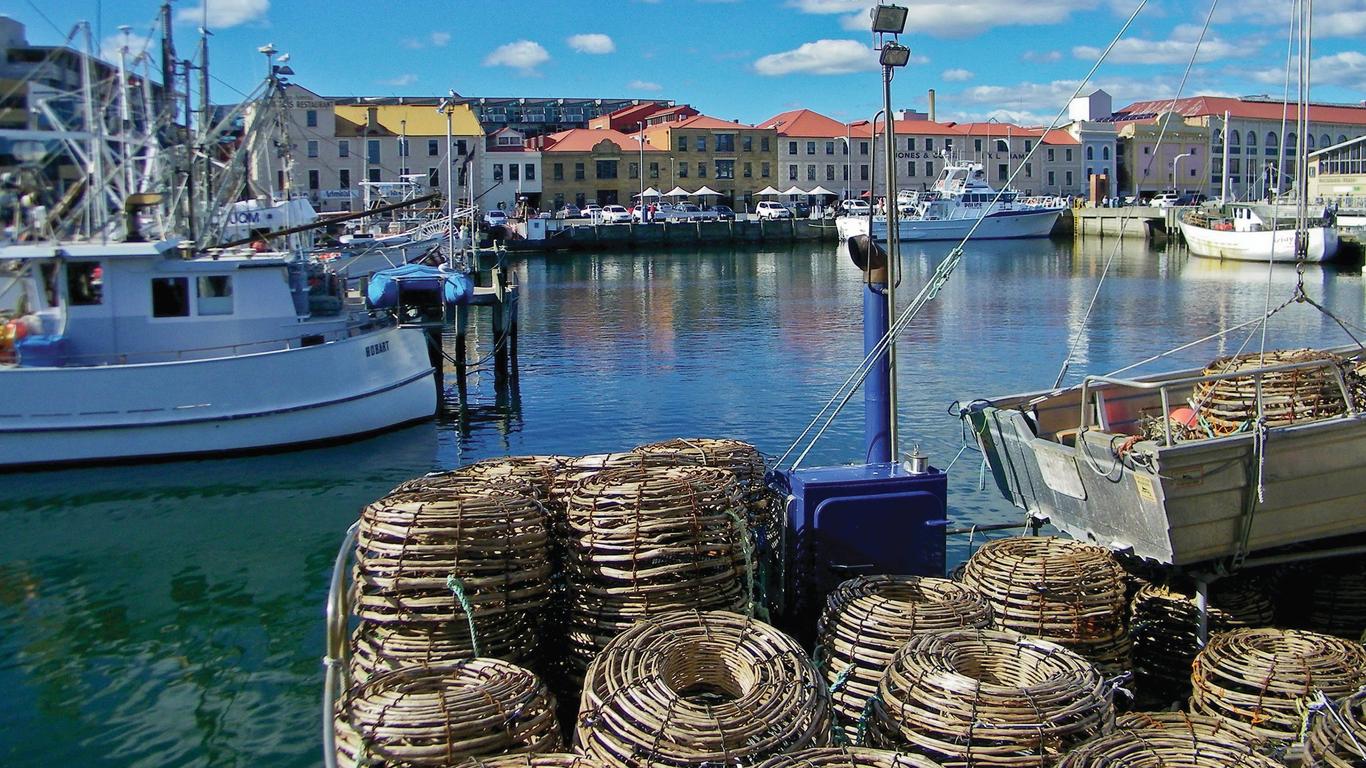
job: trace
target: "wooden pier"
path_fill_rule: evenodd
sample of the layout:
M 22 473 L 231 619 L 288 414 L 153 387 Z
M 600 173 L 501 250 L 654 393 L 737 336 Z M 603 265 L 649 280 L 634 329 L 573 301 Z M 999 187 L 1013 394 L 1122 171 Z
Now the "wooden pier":
M 1074 237 L 1129 237 L 1151 239 L 1173 236 L 1178 230 L 1176 219 L 1191 207 L 1172 207 L 1160 208 L 1148 206 L 1129 206 L 1116 208 L 1082 207 L 1071 210 Z

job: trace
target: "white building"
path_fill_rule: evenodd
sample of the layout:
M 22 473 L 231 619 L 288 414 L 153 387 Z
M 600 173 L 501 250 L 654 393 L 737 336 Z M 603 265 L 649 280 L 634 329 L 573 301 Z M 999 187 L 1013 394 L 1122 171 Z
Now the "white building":
M 1072 100 L 1069 105 L 1069 117 L 1071 122 L 1062 128 L 1079 142 L 1083 174 L 1089 192 L 1091 177 L 1105 177 L 1105 188 L 1096 187 L 1096 196 L 1114 196 L 1119 194 L 1117 183 L 1117 133 L 1115 123 L 1105 121 L 1111 116 L 1113 109 L 1111 96 L 1103 90 L 1097 89 L 1089 94 Z
M 526 208 L 537 209 L 542 208 L 542 158 L 541 151 L 524 146 L 526 135 L 517 129 L 506 127 L 489 133 L 484 142 L 484 153 L 479 164 L 480 173 L 476 194 L 477 205 L 486 210 L 499 209 L 511 214 L 518 210 L 518 202 L 524 203 Z

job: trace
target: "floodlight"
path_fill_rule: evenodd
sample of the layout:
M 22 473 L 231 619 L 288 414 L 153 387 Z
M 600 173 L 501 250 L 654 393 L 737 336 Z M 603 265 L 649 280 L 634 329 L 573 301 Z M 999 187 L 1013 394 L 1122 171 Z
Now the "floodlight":
M 872 24 L 872 31 L 876 33 L 899 34 L 904 30 L 908 12 L 908 8 L 900 6 L 879 4 L 871 10 Z
M 908 64 L 910 56 L 910 48 L 894 43 L 887 43 L 882 47 L 880 55 L 880 64 L 885 67 L 903 67 Z

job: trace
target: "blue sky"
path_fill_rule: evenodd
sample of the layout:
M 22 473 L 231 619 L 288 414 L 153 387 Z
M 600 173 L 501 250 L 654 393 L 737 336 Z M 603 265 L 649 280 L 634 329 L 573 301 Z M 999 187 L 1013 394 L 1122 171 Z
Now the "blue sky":
M 330 0 L 208 0 L 216 102 L 252 89 L 265 67 L 257 48 L 267 42 L 290 54 L 296 82 L 324 95 L 436 95 L 451 89 L 465 95 L 667 98 L 691 104 L 709 115 L 753 123 L 790 108 L 808 107 L 842 120 L 868 118 L 882 105 L 865 0 L 586 0 L 576 2 L 452 0 L 445 2 Z M 926 109 L 926 89 L 936 88 L 939 120 L 998 119 L 1048 124 L 1141 0 L 903 0 L 911 15 L 903 39 L 915 57 L 894 81 L 894 107 Z M 1183 95 L 1283 94 L 1290 0 L 1220 0 Z M 1091 83 L 1112 92 L 1117 107 L 1138 99 L 1174 96 L 1210 8 L 1208 1 L 1150 0 Z M 1366 0 L 1320 0 L 1315 4 L 1314 99 L 1354 103 L 1366 98 Z M 158 3 L 127 0 L 0 0 L 0 12 L 26 22 L 31 43 L 56 44 L 79 19 L 95 23 L 106 51 L 118 50 L 121 24 L 133 27 L 128 40 L 136 50 L 150 32 Z M 203 6 L 185 0 L 175 3 L 180 52 L 189 53 Z

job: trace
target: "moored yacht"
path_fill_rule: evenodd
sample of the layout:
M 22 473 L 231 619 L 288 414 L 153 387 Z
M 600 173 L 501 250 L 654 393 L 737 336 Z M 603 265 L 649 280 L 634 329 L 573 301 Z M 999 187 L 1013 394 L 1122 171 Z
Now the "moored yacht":
M 1300 259 L 1311 262 L 1328 261 L 1336 255 L 1339 240 L 1336 225 L 1322 212 L 1310 218 L 1308 226 L 1298 231 L 1293 215 L 1280 215 L 1269 205 L 1234 204 L 1221 211 L 1194 210 L 1181 215 L 1176 222 L 1192 254 L 1209 258 L 1267 262 L 1294 262 Z M 1297 231 L 1304 232 L 1303 250 L 1297 249 Z M 1293 209 L 1287 209 L 1287 213 L 1293 214 Z

